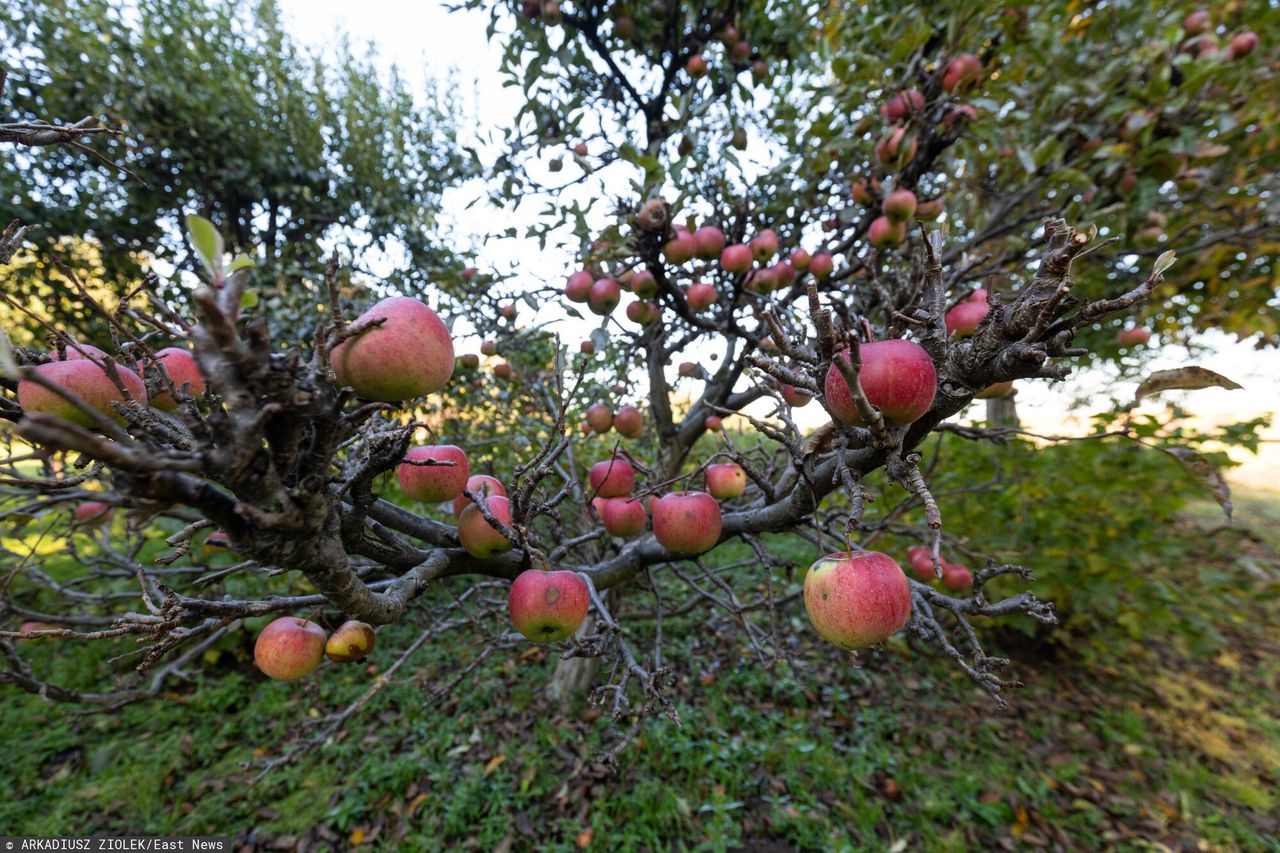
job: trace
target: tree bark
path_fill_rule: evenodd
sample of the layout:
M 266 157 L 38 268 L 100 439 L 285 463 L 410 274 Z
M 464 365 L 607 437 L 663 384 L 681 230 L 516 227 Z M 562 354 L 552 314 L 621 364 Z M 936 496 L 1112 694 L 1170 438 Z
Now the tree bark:
M 585 694 L 593 685 L 599 665 L 599 658 L 576 657 L 561 660 L 550 677 L 544 689 L 545 696 L 552 703 L 564 708 L 570 705 L 575 698 Z M 594 632 L 596 620 L 594 612 L 587 617 L 577 633 L 578 636 L 586 636 Z
M 1007 426 L 1016 427 L 1020 425 L 1016 409 L 1015 397 L 1010 396 L 999 398 L 994 398 L 986 401 L 986 408 L 987 412 L 986 419 L 990 426 Z

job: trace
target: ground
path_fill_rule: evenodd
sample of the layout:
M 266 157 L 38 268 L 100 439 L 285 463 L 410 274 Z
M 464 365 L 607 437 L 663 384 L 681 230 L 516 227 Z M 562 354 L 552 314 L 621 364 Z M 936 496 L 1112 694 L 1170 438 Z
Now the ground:
M 1071 849 L 1280 850 L 1280 629 L 1279 498 L 1257 493 L 1236 495 L 1241 518 L 1257 537 L 1224 531 L 1211 503 L 1185 516 L 1186 552 L 1163 569 L 1182 583 L 1209 582 L 1213 573 L 1246 573 L 1257 581 L 1253 599 L 1220 608 L 1205 600 L 1219 640 L 1210 647 L 1187 648 L 1169 636 L 1117 642 L 1111 654 L 1079 658 L 1065 646 L 1009 633 L 987 639 L 1013 658 L 1012 672 L 1026 682 L 1003 713 L 948 662 L 904 637 L 857 659 L 813 641 L 798 603 L 786 611 L 798 666 L 761 669 L 731 623 L 704 615 L 669 623 L 668 658 L 677 672 L 681 726 L 654 721 L 622 755 L 615 775 L 593 760 L 620 732 L 597 708 L 581 703 L 565 712 L 547 708 L 537 693 L 557 655 L 529 646 L 487 657 L 447 699 L 433 693 L 484 648 L 480 641 L 429 644 L 333 740 L 259 780 L 253 761 L 280 755 L 300 731 L 355 699 L 375 676 L 361 665 L 332 670 L 299 684 L 269 683 L 252 669 L 250 632 L 214 652 L 210 664 L 220 676 L 109 715 L 83 715 L 6 689 L 0 692 L 0 740 L 13 794 L 0 800 L 0 833 L 83 834 L 94 831 L 233 835 L 250 849 L 334 849 L 358 844 L 381 849 L 823 850 Z M 403 624 L 380 634 L 376 664 L 386 668 L 418 632 Z M 58 655 L 57 644 L 44 643 L 33 655 Z M 63 655 L 51 667 L 86 666 Z

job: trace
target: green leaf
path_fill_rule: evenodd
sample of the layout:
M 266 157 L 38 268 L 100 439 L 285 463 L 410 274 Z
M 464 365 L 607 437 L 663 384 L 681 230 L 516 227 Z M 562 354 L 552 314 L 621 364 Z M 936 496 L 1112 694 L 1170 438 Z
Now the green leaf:
M 241 293 L 240 304 L 241 309 L 250 309 L 256 306 L 260 301 L 257 292 L 252 290 L 246 290 Z
M 13 376 L 17 374 L 18 370 L 11 343 L 7 335 L 0 329 L 0 375 L 5 376 Z
M 256 268 L 256 263 L 246 255 L 240 253 L 232 260 L 227 269 L 228 274 L 232 274 L 241 269 L 252 268 Z
M 212 222 L 205 218 L 194 214 L 187 214 L 186 223 L 193 245 L 207 268 L 214 275 L 220 274 L 224 247 L 223 239 Z
M 1174 250 L 1167 250 L 1158 257 L 1154 265 L 1152 277 L 1154 278 L 1162 276 L 1176 261 L 1176 254 Z

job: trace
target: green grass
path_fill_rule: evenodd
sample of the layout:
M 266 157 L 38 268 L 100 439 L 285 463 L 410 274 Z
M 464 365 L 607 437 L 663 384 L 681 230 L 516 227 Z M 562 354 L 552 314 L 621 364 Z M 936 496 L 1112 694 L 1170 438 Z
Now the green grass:
M 683 725 L 651 720 L 610 774 L 593 760 L 627 728 L 583 703 L 564 712 L 544 706 L 536 693 L 556 663 L 556 654 L 521 646 L 492 655 L 449 697 L 433 700 L 431 691 L 479 654 L 483 642 L 461 634 L 427 645 L 340 735 L 252 786 L 256 760 L 281 754 L 298 734 L 356 698 L 375 678 L 363 665 L 332 666 L 299 684 L 269 683 L 252 669 L 252 625 L 229 636 L 209 654 L 200 683 L 108 715 L 86 715 L 7 689 L 0 693 L 0 740 L 13 793 L 0 799 L 0 830 L 7 833 L 84 834 L 91 831 L 226 834 L 261 843 L 308 840 L 323 850 L 358 842 L 382 849 L 574 849 L 590 830 L 589 849 L 752 849 L 870 849 L 972 850 L 1002 845 L 1135 848 L 1155 844 L 1228 850 L 1280 849 L 1276 780 L 1280 767 L 1278 616 L 1274 578 L 1255 594 L 1206 613 L 1222 640 L 1208 655 L 1183 649 L 1174 637 L 1117 645 L 1110 660 L 1076 659 L 1060 647 L 1038 647 L 1013 660 L 1014 675 L 1027 681 L 1002 714 L 947 661 L 903 638 L 855 660 L 813 642 L 798 602 L 780 616 L 798 666 L 761 670 L 731 621 L 707 611 L 667 623 L 666 657 L 679 676 L 674 691 Z M 1274 552 L 1261 543 L 1217 534 L 1189 539 L 1186 564 L 1166 568 L 1181 583 L 1213 585 L 1217 573 L 1237 579 L 1245 556 L 1275 572 Z M 23 648 L 37 670 L 68 682 L 99 683 L 107 672 L 128 673 L 103 643 L 73 655 L 57 642 Z M 374 662 L 385 669 L 421 628 L 408 622 L 382 630 Z M 622 613 L 638 650 L 648 649 L 647 625 Z M 1195 510 L 1195 531 L 1217 526 Z

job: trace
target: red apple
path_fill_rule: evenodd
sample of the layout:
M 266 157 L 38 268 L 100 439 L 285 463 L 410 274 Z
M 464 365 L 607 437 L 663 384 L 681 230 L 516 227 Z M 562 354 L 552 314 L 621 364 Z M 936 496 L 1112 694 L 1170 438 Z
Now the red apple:
M 991 384 L 975 395 L 975 399 L 995 399 L 1009 397 L 1014 393 L 1014 383 L 1012 381 Z
M 963 53 L 950 60 L 944 68 L 942 82 L 943 87 L 948 93 L 952 93 L 969 88 L 979 81 L 983 69 L 981 59 L 972 53 Z
M 487 559 L 511 550 L 515 546 L 488 522 L 479 506 L 470 503 L 462 511 L 457 524 L 457 533 L 460 544 L 471 556 L 481 559 Z M 508 499 L 502 496 L 492 496 L 485 499 L 485 504 L 492 516 L 505 525 L 510 525 L 511 521 L 510 509 Z
M 621 287 L 616 280 L 604 278 L 595 282 L 589 290 L 588 299 L 588 307 L 591 312 L 600 316 L 607 316 L 616 308 L 620 300 Z
M 887 136 L 877 143 L 875 150 L 878 157 L 887 168 L 896 169 L 903 167 L 913 159 L 917 152 L 918 142 L 914 134 L 908 134 L 906 128 L 898 127 Z
M 706 76 L 708 72 L 708 63 L 704 57 L 700 55 L 694 55 L 689 58 L 686 64 L 686 70 L 690 77 L 694 79 L 700 79 Z
M 474 353 L 468 353 L 462 355 L 458 358 L 458 362 L 464 369 L 473 370 L 479 367 L 480 361 L 479 356 Z
M 692 555 L 706 552 L 715 546 L 720 538 L 722 522 L 720 507 L 711 495 L 701 492 L 672 492 L 659 499 L 653 511 L 653 526 L 656 539 L 664 548 L 675 553 Z
M 713 260 L 719 257 L 725 246 L 725 234 L 719 227 L 707 225 L 696 229 L 693 234 L 697 257 L 707 260 Z
M 104 502 L 96 501 L 83 501 L 76 506 L 73 512 L 75 523 L 83 525 L 100 525 L 108 523 L 114 514 L 114 507 Z
M 899 189 L 889 194 L 882 204 L 882 210 L 885 216 L 895 222 L 903 222 L 915 215 L 918 204 L 915 193 L 908 189 Z
M 472 475 L 467 479 L 465 489 L 482 499 L 493 496 L 506 496 L 505 489 L 501 482 L 494 477 L 487 475 Z M 456 517 L 466 508 L 475 505 L 463 494 L 454 499 L 453 506 L 453 511 Z
M 193 356 L 188 349 L 177 347 L 163 348 L 155 353 L 156 360 L 162 364 L 176 388 L 181 389 L 185 382 L 189 394 L 194 398 L 205 391 L 205 383 Z M 167 391 L 163 391 L 150 399 L 150 406 L 171 412 L 177 408 L 177 403 Z M 146 360 L 138 362 L 138 373 L 143 376 L 147 364 Z
M 908 562 L 912 572 L 918 580 L 925 582 L 935 580 L 932 558 L 932 552 L 929 547 L 917 545 L 907 548 Z
M 864 180 L 859 180 L 851 183 L 851 197 L 856 203 L 867 206 L 873 203 L 875 198 L 869 189 L 868 182 Z
M 469 460 L 465 452 L 455 445 L 436 445 L 411 447 L 405 454 L 405 461 L 397 467 L 397 474 L 403 493 L 413 500 L 425 503 L 437 503 L 452 501 L 461 496 L 470 476 Z M 449 465 L 414 465 L 409 463 L 428 460 L 453 464 Z
M 923 94 L 917 90 L 912 89 L 892 96 L 881 108 L 881 114 L 888 121 L 895 122 L 904 120 L 912 114 L 923 109 L 925 102 Z
M 113 402 L 124 402 L 126 398 L 116 386 L 104 368 L 82 356 L 77 358 L 42 364 L 30 369 L 35 373 L 52 384 L 78 396 L 91 408 L 118 422 L 123 422 L 124 418 L 114 409 Z M 18 403 L 25 413 L 43 413 L 53 415 L 81 426 L 90 427 L 94 425 L 93 419 L 59 394 L 31 380 L 23 379 L 18 383 L 17 394 Z M 144 382 L 132 370 L 117 365 L 115 369 L 130 398 L 144 404 L 148 402 Z
M 698 313 L 705 310 L 715 304 L 717 300 L 717 293 L 713 285 L 702 282 L 698 282 L 690 286 L 686 293 L 686 301 L 691 311 Z
M 584 580 L 571 570 L 547 571 L 539 569 L 528 569 L 521 573 L 513 583 L 509 592 L 508 605 L 513 625 L 522 635 L 534 642 L 556 642 L 572 636 L 584 622 L 590 606 L 590 592 Z
M 941 583 L 944 588 L 954 592 L 968 592 L 972 589 L 973 583 L 972 575 L 969 569 L 962 565 L 943 561 Z
M 98 360 L 105 360 L 111 358 L 105 351 L 95 346 L 71 339 L 64 342 L 64 349 L 61 355 L 56 347 L 49 352 L 50 360 L 55 361 L 70 361 L 84 359 L 91 357 Z
M 801 248 L 793 251 L 789 259 L 790 265 L 799 272 L 805 272 L 809 270 L 812 258 L 809 252 Z
M 493 371 L 494 376 L 500 379 L 510 379 L 514 375 L 514 371 L 511 365 L 506 362 L 500 362 L 494 365 Z
M 906 238 L 906 228 L 904 222 L 896 222 L 885 216 L 881 216 L 873 220 L 868 231 L 868 239 L 872 246 L 878 249 L 890 249 L 902 243 Z
M 478 270 L 473 267 L 466 267 L 461 270 L 460 275 L 463 281 L 468 282 L 472 281 L 476 277 Z
M 643 504 L 640 500 L 623 497 L 614 497 L 606 499 L 599 513 L 605 528 L 612 536 L 627 538 L 644 533 L 648 518 Z
M 657 294 L 659 290 L 657 282 L 653 273 L 647 269 L 636 270 L 631 278 L 631 290 L 639 299 L 649 299 Z
M 268 677 L 278 680 L 295 680 L 305 677 L 315 670 L 323 660 L 326 642 L 326 632 L 318 625 L 306 619 L 297 617 L 280 617 L 268 624 L 257 637 L 254 650 L 255 665 Z
M 860 348 L 862 366 L 859 380 L 865 395 L 871 404 L 880 408 L 887 426 L 900 426 L 912 423 L 929 410 L 936 392 L 936 373 L 932 360 L 920 346 L 910 341 L 894 339 L 863 344 Z M 861 423 L 843 375 L 833 363 L 825 379 L 825 398 L 832 412 L 842 421 L 853 424 Z M 848 360 L 848 351 L 844 350 L 836 357 Z
M 642 413 L 636 407 L 627 405 L 621 407 L 614 413 L 612 424 L 614 429 L 623 437 L 631 439 L 637 438 L 642 434 L 644 421 Z
M 780 390 L 784 400 L 788 405 L 794 408 L 799 408 L 805 406 L 812 400 L 812 396 L 808 393 L 791 385 L 783 384 Z
M 616 455 L 614 458 L 596 463 L 590 469 L 588 478 L 593 493 L 597 496 L 606 498 L 627 496 L 634 486 L 635 474 L 633 467 L 624 459 Z
M 576 303 L 585 303 L 588 299 L 594 280 L 590 272 L 582 269 L 573 273 L 568 277 L 564 290 L 565 297 Z
M 1190 13 L 1185 17 L 1182 23 L 1182 27 L 1185 33 L 1189 36 L 1193 36 L 1200 35 L 1209 31 L 1211 24 L 1210 13 L 1206 10 L 1201 9 Z
M 746 489 L 747 477 L 744 469 L 736 463 L 710 465 L 706 471 L 707 491 L 718 500 L 725 500 L 740 497 Z
M 745 62 L 750 58 L 752 50 L 750 44 L 744 40 L 738 40 L 732 47 L 730 51 L 731 57 L 734 61 L 740 63 Z
M 384 322 L 342 342 L 330 353 L 330 364 L 340 384 L 350 386 L 359 396 L 376 401 L 395 402 L 420 397 L 443 388 L 452 376 L 454 365 L 453 343 L 448 328 L 435 312 L 420 301 L 407 297 L 392 297 L 378 303 L 358 318 L 357 323 L 383 317 Z
M 488 356 L 496 355 L 497 351 L 497 345 L 495 341 L 487 340 L 482 342 L 480 348 L 481 354 Z
M 778 239 L 776 233 L 771 229 L 765 229 L 750 240 L 749 247 L 755 260 L 760 263 L 764 263 L 773 257 L 778 252 Z
M 628 305 L 625 313 L 628 319 L 643 327 L 651 325 L 661 319 L 661 311 L 657 303 L 644 301 L 635 301 Z
M 603 404 L 597 403 L 587 408 L 586 415 L 587 422 L 595 432 L 602 434 L 607 432 L 613 427 L 613 414 L 609 408 Z
M 499 310 L 499 316 L 505 319 L 512 320 L 517 316 L 518 309 L 515 303 L 509 303 L 502 306 Z
M 752 261 L 752 248 L 744 244 L 735 244 L 725 247 L 720 256 L 720 265 L 725 271 L 738 274 L 744 273 L 751 269 Z
M 1259 44 L 1259 36 L 1253 31 L 1242 31 L 1231 38 L 1228 47 L 1229 57 L 1233 60 L 1241 58 L 1253 52 Z
M 821 252 L 814 255 L 811 260 L 809 267 L 809 271 L 816 279 L 823 280 L 830 276 L 834 269 L 834 261 L 831 255 L 825 252 Z
M 937 219 L 943 213 L 944 207 L 942 200 L 940 198 L 924 201 L 918 201 L 915 212 L 915 218 L 920 221 L 932 221 Z
M 1131 326 L 1123 329 L 1117 334 L 1116 339 L 1121 346 L 1130 347 L 1136 346 L 1144 344 L 1150 339 L 1151 333 L 1148 329 L 1135 326 Z
M 678 368 L 678 375 L 682 377 L 696 377 L 700 375 L 700 369 L 697 363 L 691 362 L 682 362 Z
M 989 307 L 985 302 L 964 301 L 946 312 L 945 321 L 947 332 L 958 339 L 968 337 L 974 334 L 982 320 L 989 313 Z
M 341 663 L 361 660 L 374 650 L 376 635 L 372 626 L 362 621 L 350 620 L 340 625 L 329 638 L 325 645 L 325 652 L 330 660 Z
M 806 610 L 815 629 L 826 640 L 843 649 L 860 649 L 884 642 L 906 625 L 911 613 L 911 593 L 908 581 L 897 563 L 881 552 L 833 553 L 816 561 L 805 575 L 803 587 Z
M 722 418 L 718 415 L 710 415 L 706 417 L 704 424 L 706 430 L 713 432 L 720 429 L 722 425 Z
M 675 237 L 664 245 L 663 251 L 664 257 L 670 264 L 679 265 L 685 263 L 694 257 L 697 251 L 697 244 L 692 234 L 685 228 L 677 227 Z
M 595 344 L 590 340 L 585 340 L 580 343 L 580 352 L 584 354 L 593 354 L 595 351 Z

